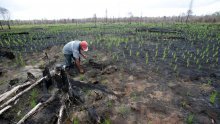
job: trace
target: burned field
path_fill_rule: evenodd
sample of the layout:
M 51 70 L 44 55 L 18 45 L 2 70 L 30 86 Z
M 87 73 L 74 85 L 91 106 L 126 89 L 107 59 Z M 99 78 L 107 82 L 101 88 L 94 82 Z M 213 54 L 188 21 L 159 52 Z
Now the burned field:
M 218 24 L 138 24 L 134 23 L 132 24 L 102 24 L 95 26 L 91 24 L 71 25 L 19 26 L 15 26 L 13 31 L 7 32 L 0 32 L 0 45 L 1 49 L 0 54 L 0 93 L 4 95 L 0 95 L 0 123 L 39 123 L 43 124 L 54 123 L 126 123 L 150 123 L 154 124 L 165 123 L 169 124 L 194 123 L 220 123 L 220 102 L 219 98 L 220 84 L 220 32 Z M 85 74 L 79 74 L 74 68 L 70 74 L 58 67 L 63 63 L 62 47 L 65 43 L 76 39 L 89 41 L 89 51 L 84 54 L 88 55 L 88 59 L 82 61 L 82 65 L 86 70 Z M 19 93 L 26 91 L 23 95 Z M 18 86 L 17 90 L 13 91 Z

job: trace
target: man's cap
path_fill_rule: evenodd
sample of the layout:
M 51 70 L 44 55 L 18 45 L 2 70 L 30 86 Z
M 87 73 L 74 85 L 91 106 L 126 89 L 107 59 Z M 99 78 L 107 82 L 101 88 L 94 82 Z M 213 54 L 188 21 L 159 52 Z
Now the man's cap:
M 88 43 L 85 41 L 81 41 L 80 45 L 83 51 L 88 51 Z

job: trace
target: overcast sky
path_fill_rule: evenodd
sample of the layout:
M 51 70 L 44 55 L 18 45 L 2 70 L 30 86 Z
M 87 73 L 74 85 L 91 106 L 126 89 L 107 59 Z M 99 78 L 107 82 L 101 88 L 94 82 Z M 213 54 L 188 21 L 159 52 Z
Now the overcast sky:
M 35 19 L 49 19 L 72 18 L 85 18 L 92 17 L 96 13 L 97 17 L 105 17 L 106 9 L 107 11 L 108 17 L 128 17 L 130 12 L 135 16 L 146 16 L 150 17 L 163 16 L 168 16 L 179 15 L 186 12 L 188 10 L 189 6 L 191 0 L 0 0 L 0 6 L 5 8 L 9 10 L 11 14 L 11 19 L 20 19 L 24 20 Z M 192 10 L 194 15 L 203 15 L 210 14 L 217 11 L 220 11 L 220 0 L 194 0 Z

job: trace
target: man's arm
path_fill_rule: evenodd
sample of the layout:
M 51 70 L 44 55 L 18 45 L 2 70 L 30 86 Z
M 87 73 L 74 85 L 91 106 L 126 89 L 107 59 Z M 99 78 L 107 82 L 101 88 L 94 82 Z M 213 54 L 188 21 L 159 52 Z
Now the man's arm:
M 79 58 L 75 60 L 76 66 L 80 73 L 84 73 L 84 71 L 80 64 L 80 62 Z
M 86 60 L 87 56 L 82 53 L 80 49 L 80 53 Z
M 82 52 L 78 51 L 80 52 L 76 51 L 73 50 L 73 56 L 75 60 L 75 64 L 77 68 L 80 73 L 84 73 L 84 71 L 80 64 L 80 53 Z

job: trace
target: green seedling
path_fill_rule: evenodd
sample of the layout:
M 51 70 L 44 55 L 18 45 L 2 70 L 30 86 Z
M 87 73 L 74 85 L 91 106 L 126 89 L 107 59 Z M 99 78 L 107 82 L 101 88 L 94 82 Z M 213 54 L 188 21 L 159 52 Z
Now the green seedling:
M 210 103 L 213 104 L 215 103 L 217 95 L 218 94 L 217 91 L 216 91 L 212 92 L 212 93 L 210 97 Z
M 73 124 L 79 124 L 79 120 L 77 117 L 75 119 L 74 117 Z
M 155 57 L 155 59 L 158 55 L 158 46 L 156 46 Z
M 119 59 L 119 56 L 117 54 L 116 56 L 116 61 L 120 60 Z
M 193 124 L 194 115 L 192 114 L 190 114 L 187 118 L 187 124 Z
M 187 96 L 191 96 L 191 94 L 188 90 L 186 94 Z
M 0 42 L 1 47 L 5 47 L 4 46 L 3 42 Z
M 186 58 L 185 53 L 183 53 L 182 56 L 184 59 Z
M 155 52 L 155 58 L 154 56 L 155 60 L 158 55 L 158 51 Z
M 80 74 L 80 81 L 84 81 L 85 80 L 85 76 L 82 74 Z
M 147 124 L 152 124 L 152 121 L 147 121 Z
M 146 53 L 146 64 L 148 64 L 148 59 L 149 61 L 148 54 L 148 53 Z
M 125 59 L 125 54 L 123 50 L 123 56 Z
M 31 95 L 30 101 L 31 99 L 30 103 L 32 108 L 36 106 L 37 105 L 36 101 L 38 94 L 38 92 L 36 89 L 32 90 Z
M 112 101 L 110 100 L 108 100 L 107 105 L 108 107 L 112 107 L 113 105 Z
M 137 99 L 138 101 L 138 97 L 136 93 L 134 92 L 132 92 L 130 96 L 132 100 L 136 101 Z
M 211 85 L 212 81 L 211 83 L 211 79 L 208 79 L 208 83 L 206 84 Z
M 129 114 L 130 109 L 128 107 L 124 106 L 120 106 L 119 109 L 119 113 L 123 116 L 125 116 L 128 112 Z
M 209 63 L 209 59 L 207 59 L 206 62 L 207 65 Z
M 199 59 L 196 60 L 196 66 L 199 62 Z
M 168 52 L 167 48 L 165 48 L 163 54 L 163 59 L 162 57 L 163 61 L 166 57 Z
M 187 60 L 187 67 L 189 67 L 189 57 Z
M 187 104 L 186 101 L 182 101 L 181 103 L 182 107 L 184 107 L 185 108 Z
M 175 58 L 174 62 L 177 62 L 178 58 Z
M 176 59 L 176 53 L 173 53 L 173 59 Z
M 138 44 L 138 48 L 142 47 L 141 46 L 141 44 Z
M 190 55 L 190 58 L 194 57 L 193 56 L 192 52 Z
M 32 108 L 33 108 L 37 105 L 36 100 L 32 99 L 34 100 L 31 100 L 31 104 L 30 102 Z
M 173 70 L 176 71 L 177 69 L 177 65 L 175 65 Z
M 218 51 L 216 50 L 217 51 L 213 54 L 213 58 L 218 55 Z
M 111 124 L 111 123 L 110 119 L 105 119 L 103 123 L 101 124 Z
M 16 61 L 17 65 L 24 66 L 25 64 L 25 63 L 21 54 L 22 53 L 19 53 L 17 59 L 16 57 Z
M 136 56 L 138 57 L 140 53 L 138 52 L 136 52 Z

